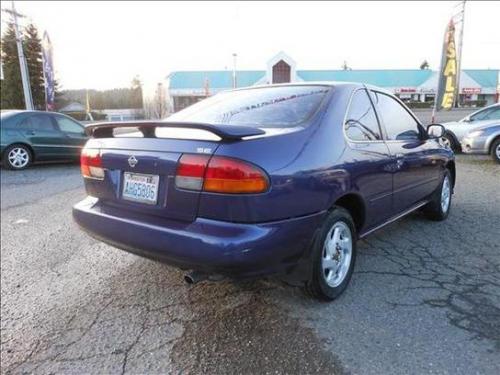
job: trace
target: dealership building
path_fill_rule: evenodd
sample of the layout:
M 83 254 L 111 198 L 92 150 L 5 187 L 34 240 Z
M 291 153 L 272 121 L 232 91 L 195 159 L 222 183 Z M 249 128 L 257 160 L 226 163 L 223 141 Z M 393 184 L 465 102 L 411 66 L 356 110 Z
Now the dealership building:
M 281 52 L 268 61 L 265 70 L 239 70 L 235 72 L 230 70 L 214 71 L 175 71 L 168 75 L 167 82 L 168 94 L 172 110 L 176 112 L 202 99 L 228 89 L 275 83 L 303 82 L 314 81 L 337 81 L 360 82 L 370 84 L 384 88 L 407 102 L 433 102 L 435 95 L 439 75 L 437 71 L 416 69 L 376 70 L 297 70 L 295 61 L 285 53 Z M 498 102 L 500 89 L 499 69 L 466 69 L 461 72 L 460 79 L 460 103 L 470 106 L 487 105 Z

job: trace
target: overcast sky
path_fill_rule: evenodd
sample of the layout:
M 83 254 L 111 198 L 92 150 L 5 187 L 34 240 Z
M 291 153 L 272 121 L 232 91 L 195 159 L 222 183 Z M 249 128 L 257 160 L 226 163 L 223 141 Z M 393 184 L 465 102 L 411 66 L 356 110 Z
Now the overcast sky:
M 230 2 L 210 3 L 181 2 L 26 2 L 16 1 L 17 10 L 29 16 L 42 32 L 47 30 L 53 43 L 55 68 L 63 88 L 93 88 L 100 89 L 128 86 L 133 76 L 137 74 L 147 83 L 154 84 L 174 70 L 219 70 L 232 68 L 232 52 L 238 53 L 238 69 L 264 70 L 267 59 L 282 50 L 296 60 L 298 69 L 339 69 L 345 59 L 353 69 L 386 68 L 416 69 L 424 59 L 428 60 L 432 69 L 438 69 L 444 29 L 451 16 L 458 11 L 457 1 L 443 2 L 318 2 L 262 2 L 248 3 Z M 499 26 L 500 2 L 471 2 L 466 4 L 463 62 L 463 68 L 500 68 L 500 30 Z M 10 6 L 10 1 L 2 1 L 2 8 Z

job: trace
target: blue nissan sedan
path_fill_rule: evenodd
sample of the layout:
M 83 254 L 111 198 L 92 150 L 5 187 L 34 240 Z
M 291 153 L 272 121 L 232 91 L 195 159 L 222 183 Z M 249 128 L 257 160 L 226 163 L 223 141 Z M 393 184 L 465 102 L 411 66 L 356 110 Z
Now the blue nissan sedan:
M 274 274 L 303 283 L 307 291 L 319 299 L 332 300 L 344 291 L 352 275 L 356 257 L 356 241 L 384 226 L 416 210 L 423 210 L 431 220 L 444 220 L 448 216 L 456 177 L 453 153 L 438 142 L 445 132 L 441 125 L 433 124 L 425 128 L 407 107 L 396 97 L 378 88 L 361 84 L 328 82 L 278 85 L 241 89 L 220 93 L 183 110 L 160 122 L 103 123 L 90 126 L 87 130 L 91 137 L 81 155 L 81 168 L 88 197 L 73 207 L 74 220 L 90 235 L 116 247 L 142 256 L 162 261 L 188 271 L 185 280 L 192 283 L 205 279 L 257 277 Z

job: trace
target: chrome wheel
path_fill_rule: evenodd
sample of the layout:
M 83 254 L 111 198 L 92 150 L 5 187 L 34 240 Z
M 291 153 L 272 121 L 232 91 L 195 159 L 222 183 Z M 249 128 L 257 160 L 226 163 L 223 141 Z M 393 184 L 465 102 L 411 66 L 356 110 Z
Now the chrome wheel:
M 449 178 L 448 176 L 445 176 L 442 187 L 441 198 L 441 208 L 443 213 L 447 213 L 450 204 L 451 194 L 451 190 Z
M 495 151 L 497 160 L 500 160 L 500 143 L 496 146 L 496 150 Z
M 22 147 L 14 147 L 9 151 L 8 156 L 8 160 L 11 166 L 17 169 L 23 168 L 27 166 L 30 160 L 30 155 L 28 151 L 24 148 Z
M 342 221 L 338 221 L 331 228 L 326 237 L 323 248 L 322 259 L 322 269 L 325 282 L 331 287 L 338 287 L 343 281 L 348 273 L 351 262 L 353 244 L 351 231 L 348 225 Z

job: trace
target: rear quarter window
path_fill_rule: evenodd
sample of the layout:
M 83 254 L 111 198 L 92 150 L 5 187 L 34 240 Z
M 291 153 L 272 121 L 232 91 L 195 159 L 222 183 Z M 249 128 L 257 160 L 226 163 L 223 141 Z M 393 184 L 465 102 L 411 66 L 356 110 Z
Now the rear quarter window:
M 232 91 L 218 94 L 210 98 L 197 103 L 169 117 L 166 121 L 171 122 L 194 122 L 216 124 L 225 124 L 283 128 L 296 126 L 308 120 L 317 110 L 331 88 L 327 86 L 283 86 L 279 87 L 257 88 L 253 89 Z

